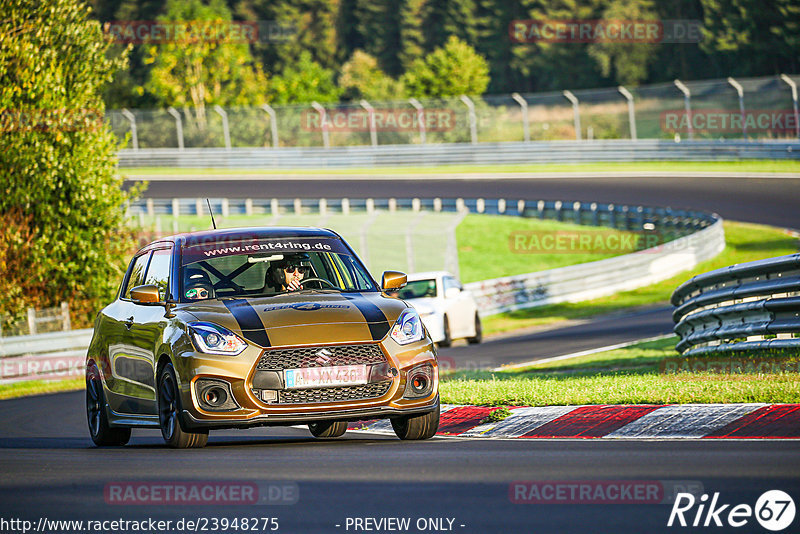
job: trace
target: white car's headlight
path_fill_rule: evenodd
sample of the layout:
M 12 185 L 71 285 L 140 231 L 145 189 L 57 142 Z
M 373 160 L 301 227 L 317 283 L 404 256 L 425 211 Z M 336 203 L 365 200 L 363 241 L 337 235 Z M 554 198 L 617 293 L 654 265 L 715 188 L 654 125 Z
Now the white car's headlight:
M 422 340 L 424 336 L 424 332 L 420 318 L 416 310 L 412 308 L 408 308 L 403 311 L 393 327 L 391 331 L 391 336 L 394 341 L 401 345 L 403 345 Z
M 212 323 L 204 322 L 193 322 L 188 324 L 191 333 L 196 345 L 200 351 L 211 354 L 232 355 L 238 355 L 247 347 L 247 343 L 238 336 L 229 330 L 221 326 Z

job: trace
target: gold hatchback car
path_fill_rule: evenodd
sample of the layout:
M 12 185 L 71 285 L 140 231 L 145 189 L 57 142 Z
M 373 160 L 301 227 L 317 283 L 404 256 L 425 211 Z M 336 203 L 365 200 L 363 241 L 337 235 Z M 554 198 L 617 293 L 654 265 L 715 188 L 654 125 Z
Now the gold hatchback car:
M 125 445 L 133 428 L 159 428 L 168 446 L 184 448 L 205 446 L 210 429 L 306 424 L 315 437 L 340 437 L 347 429 L 347 421 L 388 418 L 400 439 L 428 439 L 437 432 L 439 421 L 438 368 L 435 348 L 416 311 L 406 303 L 383 292 L 404 286 L 406 274 L 386 270 L 379 288 L 352 249 L 337 233 L 327 229 L 271 227 L 217 230 L 178 235 L 158 240 L 141 249 L 131 261 L 115 301 L 98 313 L 86 363 L 86 407 L 90 435 L 96 445 Z

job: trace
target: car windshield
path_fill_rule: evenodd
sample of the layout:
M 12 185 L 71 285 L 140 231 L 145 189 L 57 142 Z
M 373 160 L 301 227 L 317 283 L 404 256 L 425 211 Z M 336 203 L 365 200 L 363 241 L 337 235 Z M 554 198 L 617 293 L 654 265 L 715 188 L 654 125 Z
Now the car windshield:
M 297 280 L 296 290 L 307 290 L 349 292 L 377 291 L 375 284 L 363 266 L 338 239 L 284 239 L 232 244 L 219 243 L 185 246 L 182 253 L 181 280 L 181 301 L 189 301 L 229 297 L 269 296 L 289 292 L 290 280 Z
M 422 279 L 424 280 L 411 281 L 399 291 L 398 297 L 401 299 L 409 299 L 431 297 L 436 297 L 436 283 L 435 279 Z

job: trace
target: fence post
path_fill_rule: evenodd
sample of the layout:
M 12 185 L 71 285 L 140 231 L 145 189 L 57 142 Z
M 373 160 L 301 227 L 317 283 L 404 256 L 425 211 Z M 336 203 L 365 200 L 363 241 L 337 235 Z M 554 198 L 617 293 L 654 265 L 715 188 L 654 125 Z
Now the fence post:
M 674 82 L 675 86 L 684 94 L 684 102 L 685 110 L 687 118 L 688 130 L 688 136 L 691 141 L 694 137 L 694 130 L 692 124 L 691 103 L 690 101 L 691 97 L 691 93 L 688 87 L 682 83 L 679 79 L 675 79 Z
M 460 100 L 466 105 L 468 109 L 471 144 L 477 144 L 477 121 L 474 104 L 466 95 L 461 95 Z
M 377 146 L 377 136 L 375 115 L 374 108 L 364 99 L 360 100 L 360 105 L 367 111 L 369 120 L 370 137 L 372 146 Z
M 124 108 L 121 111 L 124 117 L 129 121 L 130 125 L 131 136 L 132 146 L 134 151 L 139 151 L 138 137 L 138 133 L 136 121 L 135 117 L 128 109 Z
M 34 308 L 27 308 L 27 317 L 28 327 L 30 335 L 34 335 L 37 333 L 36 324 L 36 313 Z
M 172 214 L 174 218 L 175 218 L 179 217 L 180 213 L 180 203 L 178 198 L 173 198 L 172 201 Z
M 167 112 L 175 119 L 176 125 L 178 148 L 180 150 L 184 150 L 184 139 L 182 125 L 182 120 L 179 112 L 173 107 L 168 107 Z
M 270 117 L 270 125 L 271 129 L 272 143 L 274 148 L 279 148 L 278 135 L 278 128 L 276 116 L 276 112 L 274 110 L 271 106 L 267 104 L 263 104 L 260 109 L 264 110 Z
M 781 74 L 781 80 L 789 85 L 792 93 L 793 107 L 795 122 L 796 135 L 800 140 L 800 115 L 798 111 L 798 97 L 797 86 L 796 82 L 789 77 L 785 74 Z
M 572 103 L 574 118 L 574 124 L 576 135 L 576 140 L 581 141 L 581 128 L 579 106 L 579 102 L 577 98 L 572 92 L 568 90 L 564 90 L 563 95 Z
M 421 144 L 426 144 L 426 131 L 425 124 L 424 109 L 422 105 L 418 100 L 414 98 L 410 98 L 409 103 L 416 109 L 417 113 L 417 118 Z
M 637 134 L 635 118 L 634 101 L 633 95 L 623 86 L 619 86 L 618 89 L 621 94 L 626 98 L 628 106 L 629 123 L 631 139 L 633 140 L 637 140 Z
M 223 133 L 226 150 L 231 150 L 231 143 L 229 127 L 228 118 L 227 114 L 223 108 L 219 105 L 215 105 L 214 108 L 215 112 L 220 115 L 222 119 L 223 129 Z
M 526 100 L 522 98 L 520 94 L 515 92 L 511 95 L 514 100 L 520 105 L 522 114 L 523 123 L 524 141 L 529 143 L 530 139 L 529 121 L 528 110 L 528 106 Z
M 330 148 L 327 114 L 325 108 L 315 101 L 311 103 L 313 109 L 317 111 L 320 117 L 321 131 L 322 129 L 323 144 L 324 148 Z
M 65 332 L 71 330 L 71 324 L 69 308 L 68 302 L 62 301 L 60 305 L 62 316 L 62 328 Z
M 745 113 L 743 87 L 736 80 L 731 77 L 727 78 L 728 83 L 736 89 L 738 95 L 740 112 L 742 124 L 742 129 L 743 139 L 747 140 L 747 129 L 745 117 Z

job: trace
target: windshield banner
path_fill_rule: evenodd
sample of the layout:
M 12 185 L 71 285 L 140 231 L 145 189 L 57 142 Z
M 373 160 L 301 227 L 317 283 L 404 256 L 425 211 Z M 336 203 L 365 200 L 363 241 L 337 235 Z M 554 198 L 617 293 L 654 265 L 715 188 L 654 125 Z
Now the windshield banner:
M 328 238 L 303 238 L 261 239 L 243 240 L 237 237 L 238 239 L 229 241 L 217 238 L 209 238 L 208 242 L 197 242 L 186 245 L 183 249 L 183 265 L 213 258 L 237 255 L 255 255 L 262 256 L 297 253 L 302 252 L 327 252 L 351 254 L 341 240 Z

